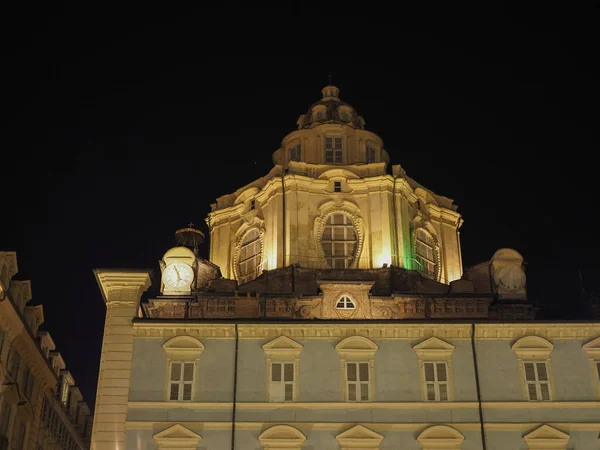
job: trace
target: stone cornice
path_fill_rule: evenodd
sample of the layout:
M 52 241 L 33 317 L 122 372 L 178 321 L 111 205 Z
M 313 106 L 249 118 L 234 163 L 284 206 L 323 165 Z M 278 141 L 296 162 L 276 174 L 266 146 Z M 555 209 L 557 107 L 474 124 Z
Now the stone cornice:
M 478 340 L 515 340 L 527 336 L 538 336 L 547 339 L 575 339 L 594 338 L 600 336 L 600 322 L 578 323 L 543 323 L 527 322 L 529 323 L 476 324 L 475 338 Z
M 434 336 L 441 339 L 471 339 L 471 323 L 453 323 L 443 322 L 425 323 L 421 322 L 409 323 L 403 321 L 382 323 L 376 322 L 355 321 L 311 323 L 299 320 L 294 322 L 252 323 L 239 323 L 239 338 L 244 339 L 274 339 L 282 335 L 292 338 L 342 339 L 351 336 L 359 335 L 372 339 L 424 339 Z M 525 336 L 537 336 L 549 339 L 588 339 L 600 336 L 600 323 L 540 323 L 531 322 L 515 324 L 475 324 L 475 340 L 516 340 Z M 136 320 L 134 324 L 134 334 L 139 337 L 172 337 L 185 334 L 198 338 L 224 338 L 233 339 L 235 335 L 235 322 L 227 323 L 180 321 L 166 321 Z
M 372 430 L 383 431 L 421 431 L 435 425 L 441 425 L 437 423 L 369 423 L 364 425 Z M 336 422 L 288 422 L 298 429 L 315 430 L 328 430 L 333 431 L 342 430 L 356 423 Z M 526 432 L 544 425 L 544 423 L 484 423 L 484 429 L 491 431 L 521 431 Z M 572 423 L 549 423 L 549 425 L 570 431 L 600 431 L 600 423 L 590 423 L 574 422 Z M 232 422 L 183 422 L 189 429 L 206 430 L 231 430 Z M 126 429 L 145 429 L 164 428 L 180 422 L 173 421 L 169 422 L 161 421 L 127 421 L 125 425 Z M 236 430 L 263 430 L 267 427 L 275 425 L 282 422 L 236 422 Z M 473 423 L 451 423 L 452 428 L 461 431 L 480 431 L 481 424 Z
M 105 269 L 94 269 L 94 273 L 101 291 L 105 303 L 115 305 L 121 304 L 126 305 L 133 305 L 137 304 L 142 293 L 151 286 L 150 270 Z
M 274 339 L 282 335 L 292 338 L 342 339 L 353 336 L 363 336 L 370 339 L 420 339 L 435 336 L 440 338 L 465 339 L 470 339 L 471 333 L 471 324 L 406 324 L 358 323 L 350 321 L 346 323 L 328 323 L 316 324 L 308 323 L 238 324 L 239 339 Z M 184 334 L 198 338 L 226 338 L 233 339 L 235 335 L 235 324 L 216 324 L 197 322 L 168 322 L 134 321 L 134 335 L 138 337 L 171 337 Z

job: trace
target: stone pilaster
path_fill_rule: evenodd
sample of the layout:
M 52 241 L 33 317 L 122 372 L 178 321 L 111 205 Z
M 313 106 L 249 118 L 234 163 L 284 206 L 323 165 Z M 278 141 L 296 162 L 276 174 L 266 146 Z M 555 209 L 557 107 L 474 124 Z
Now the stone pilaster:
M 149 271 L 136 271 L 96 269 L 95 274 L 106 304 L 107 309 L 100 365 L 91 444 L 91 450 L 125 450 L 125 427 L 132 361 L 133 345 L 133 327 L 132 320 L 136 315 L 141 295 L 151 284 Z

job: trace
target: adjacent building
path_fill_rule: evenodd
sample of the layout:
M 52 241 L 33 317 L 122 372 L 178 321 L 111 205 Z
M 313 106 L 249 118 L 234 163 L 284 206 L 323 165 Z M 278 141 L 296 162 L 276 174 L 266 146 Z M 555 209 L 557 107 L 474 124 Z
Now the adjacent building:
M 19 281 L 12 279 L 18 271 L 16 252 L 0 252 L 0 450 L 84 450 L 89 448 L 93 417 L 61 355 L 57 350 L 50 333 L 39 329 L 44 322 L 43 305 L 28 306 L 32 297 L 30 281 Z
M 463 449 L 467 450 L 598 449 L 600 432 L 600 322 L 538 322 L 535 307 L 528 298 L 523 258 L 515 249 L 500 249 L 486 262 L 463 268 L 459 230 L 464 219 L 451 199 L 438 195 L 409 177 L 399 164 L 392 167 L 381 138 L 365 129 L 365 122 L 353 107 L 341 101 L 336 86 L 325 86 L 322 99 L 311 106 L 273 155 L 275 166 L 266 176 L 217 199 L 207 219 L 210 232 L 210 261 L 197 256 L 203 234 L 192 226 L 176 231 L 178 245 L 166 251 L 160 262 L 160 296 L 144 295 L 153 282 L 149 270 L 95 269 L 95 274 L 107 308 L 92 440 L 93 450 L 234 449 L 238 450 L 277 449 Z

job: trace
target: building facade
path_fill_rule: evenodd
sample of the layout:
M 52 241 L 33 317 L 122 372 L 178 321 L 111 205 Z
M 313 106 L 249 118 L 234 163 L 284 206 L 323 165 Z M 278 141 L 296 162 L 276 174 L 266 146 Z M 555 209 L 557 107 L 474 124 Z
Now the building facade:
M 463 220 L 452 200 L 438 195 L 411 179 L 399 165 L 388 170 L 389 157 L 380 138 L 364 129 L 365 120 L 340 98 L 336 87 L 326 86 L 321 99 L 299 118 L 297 130 L 286 136 L 274 154 L 274 167 L 268 175 L 217 200 L 207 219 L 210 232 L 210 262 L 197 256 L 202 233 L 190 227 L 177 231 L 178 243 L 160 259 L 160 295 L 150 298 L 144 294 L 152 282 L 147 270 L 95 269 L 95 274 L 107 308 L 92 441 L 93 450 L 240 449 L 426 449 L 498 450 L 503 449 L 598 449 L 600 432 L 600 324 L 594 321 L 550 323 L 535 320 L 536 309 L 528 299 L 523 259 L 515 249 L 501 249 L 480 265 L 462 268 L 459 229 Z
M 49 332 L 38 329 L 44 323 L 43 305 L 32 306 L 26 305 L 32 298 L 30 281 L 17 281 L 12 278 L 18 271 L 16 252 L 0 252 L 0 387 L 0 450 L 84 450 L 89 448 L 93 417 L 64 361 L 56 348 Z

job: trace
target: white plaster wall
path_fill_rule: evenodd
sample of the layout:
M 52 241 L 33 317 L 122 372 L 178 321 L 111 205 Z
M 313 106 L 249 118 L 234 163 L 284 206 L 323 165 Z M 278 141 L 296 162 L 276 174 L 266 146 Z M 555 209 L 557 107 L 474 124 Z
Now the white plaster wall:
M 585 342 L 577 340 L 553 340 L 554 348 L 551 357 L 555 391 L 557 401 L 593 400 L 595 396 L 593 383 L 594 381 L 587 354 L 582 348 Z
M 520 379 L 520 375 L 517 358 L 511 347 L 511 341 L 505 340 L 498 341 L 486 340 L 475 342 L 476 350 L 478 361 L 478 367 L 482 401 L 525 401 Z
M 231 450 L 231 432 L 224 430 L 193 430 L 202 437 L 196 449 L 199 450 Z M 155 430 L 139 429 L 133 429 L 127 430 L 126 439 L 126 450 L 157 450 L 158 448 L 152 436 L 169 427 L 164 427 Z M 240 447 L 236 443 L 236 448 L 244 448 Z
M 235 344 L 234 340 L 218 339 L 206 339 L 201 341 L 205 348 L 200 357 L 200 367 L 195 388 L 200 402 L 231 402 L 233 389 L 233 375 Z M 168 339 L 150 338 L 136 338 L 134 342 L 133 363 L 129 396 L 129 401 L 165 401 L 166 354 L 162 346 Z

